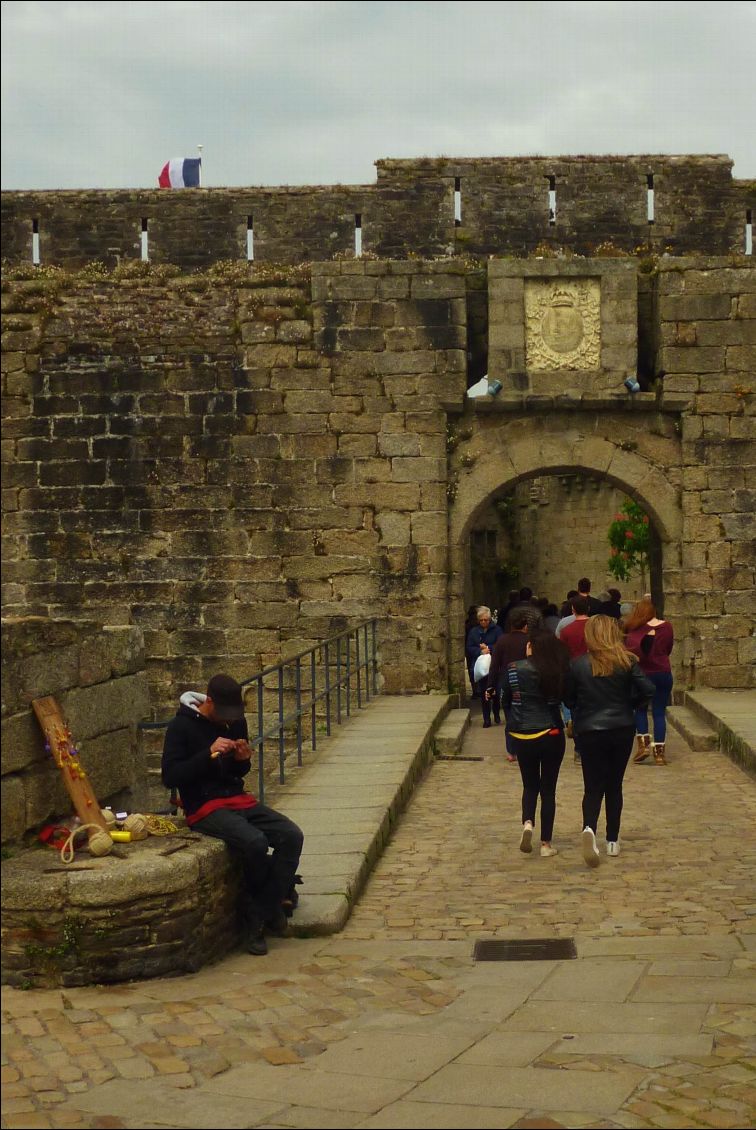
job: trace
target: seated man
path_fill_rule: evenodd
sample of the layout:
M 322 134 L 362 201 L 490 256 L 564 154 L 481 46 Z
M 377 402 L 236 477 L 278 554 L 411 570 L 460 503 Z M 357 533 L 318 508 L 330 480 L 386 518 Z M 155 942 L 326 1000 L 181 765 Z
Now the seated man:
M 293 822 L 244 791 L 243 778 L 251 768 L 251 753 L 240 685 L 228 675 L 218 674 L 209 679 L 206 696 L 192 692 L 183 695 L 176 715 L 167 728 L 162 759 L 162 779 L 165 786 L 179 791 L 188 826 L 224 841 L 241 855 L 245 890 L 241 909 L 248 952 L 257 955 L 267 954 L 265 932 L 281 935 L 287 932 L 287 920 L 282 904 L 293 887 L 303 843 L 303 833 Z

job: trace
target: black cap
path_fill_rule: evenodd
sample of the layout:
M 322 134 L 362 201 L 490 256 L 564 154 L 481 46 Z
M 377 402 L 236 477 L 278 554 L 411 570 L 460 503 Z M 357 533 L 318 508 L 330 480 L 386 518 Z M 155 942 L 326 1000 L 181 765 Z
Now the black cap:
M 207 696 L 212 700 L 215 714 L 219 720 L 226 722 L 236 721 L 244 718 L 244 709 L 241 685 L 229 675 L 219 674 L 211 678 L 207 687 Z

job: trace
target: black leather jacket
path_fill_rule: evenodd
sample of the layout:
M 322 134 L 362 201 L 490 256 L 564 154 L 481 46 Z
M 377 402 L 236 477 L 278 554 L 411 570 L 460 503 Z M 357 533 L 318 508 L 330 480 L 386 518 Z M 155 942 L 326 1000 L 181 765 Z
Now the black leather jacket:
M 652 698 L 655 690 L 654 685 L 642 672 L 636 661 L 629 670 L 616 669 L 610 676 L 596 676 L 592 674 L 589 655 L 585 654 L 571 661 L 564 703 L 572 710 L 574 732 L 578 734 L 590 731 L 617 729 L 635 725 L 635 709 Z
M 541 691 L 539 673 L 528 658 L 508 664 L 502 683 L 502 704 L 507 714 L 507 728 L 511 733 L 536 733 L 549 729 L 564 729 L 559 702 L 548 702 Z

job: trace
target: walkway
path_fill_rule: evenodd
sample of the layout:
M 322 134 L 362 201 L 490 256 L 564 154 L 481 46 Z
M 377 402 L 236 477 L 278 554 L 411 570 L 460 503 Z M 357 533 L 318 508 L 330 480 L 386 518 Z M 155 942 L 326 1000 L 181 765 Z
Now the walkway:
M 10 1127 L 502 1127 L 514 1126 L 743 1127 L 756 1123 L 756 1094 L 746 1059 L 756 1036 L 755 792 L 752 781 L 721 753 L 692 754 L 674 732 L 669 739 L 670 766 L 636 765 L 628 770 L 622 855 L 589 872 L 579 854 L 580 769 L 566 759 L 560 784 L 554 860 L 518 853 L 519 774 L 501 757 L 501 730 L 483 731 L 477 718 L 462 749 L 467 760 L 437 762 L 419 787 L 342 934 L 329 938 L 273 940 L 268 959 L 237 954 L 195 976 L 109 988 L 5 994 L 4 1125 Z M 513 963 L 471 961 L 473 940 L 491 938 L 575 937 L 578 960 Z

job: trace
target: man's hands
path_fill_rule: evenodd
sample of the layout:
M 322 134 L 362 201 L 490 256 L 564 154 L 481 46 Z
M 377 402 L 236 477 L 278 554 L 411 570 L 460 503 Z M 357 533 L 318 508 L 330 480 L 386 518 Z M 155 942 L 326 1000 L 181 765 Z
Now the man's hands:
M 480 651 L 482 655 L 489 654 L 490 650 L 488 646 L 484 643 L 480 643 Z
M 247 740 L 243 739 L 232 740 L 228 738 L 220 737 L 214 741 L 210 747 L 211 758 L 216 759 L 220 757 L 231 756 L 236 760 L 241 761 L 251 759 L 252 753 Z

